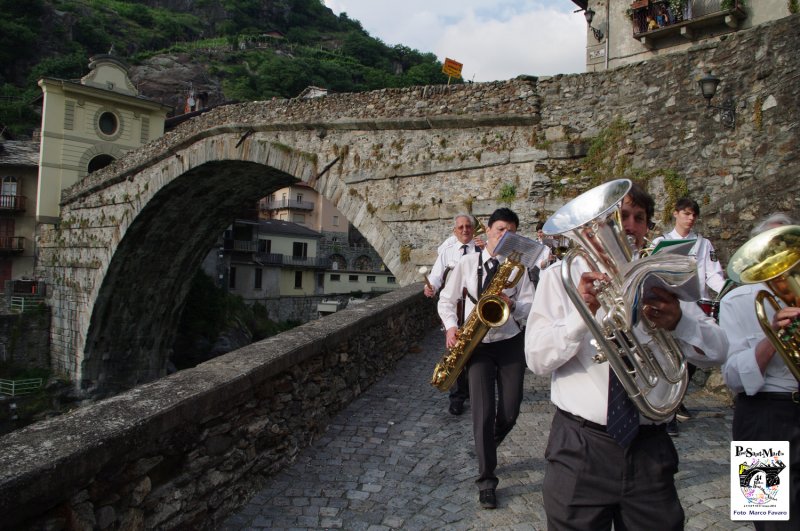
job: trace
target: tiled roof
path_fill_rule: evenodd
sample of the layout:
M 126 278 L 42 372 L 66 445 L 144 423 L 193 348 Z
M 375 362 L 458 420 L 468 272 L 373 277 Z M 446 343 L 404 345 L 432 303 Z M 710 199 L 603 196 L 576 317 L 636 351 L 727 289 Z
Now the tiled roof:
M 258 224 L 260 233 L 283 234 L 288 234 L 309 237 L 322 238 L 321 234 L 311 229 L 295 223 L 276 219 L 269 220 L 260 220 Z
M 1 140 L 0 143 L 0 166 L 22 166 L 37 167 L 39 164 L 39 151 L 40 143 L 32 141 Z

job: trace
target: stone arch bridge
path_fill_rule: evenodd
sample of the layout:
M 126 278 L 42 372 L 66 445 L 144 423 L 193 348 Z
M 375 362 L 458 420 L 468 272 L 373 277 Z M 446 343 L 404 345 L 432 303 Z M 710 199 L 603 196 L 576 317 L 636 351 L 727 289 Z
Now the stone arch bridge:
M 193 120 L 76 184 L 62 196 L 60 224 L 42 227 L 38 236 L 37 273 L 49 283 L 48 302 L 52 309 L 51 356 L 53 368 L 70 376 L 78 386 L 97 393 L 114 392 L 164 375 L 174 332 L 192 275 L 223 229 L 258 199 L 289 183 L 303 180 L 332 202 L 368 240 L 403 285 L 417 281 L 417 265 L 432 263 L 438 243 L 447 235 L 451 216 L 466 210 L 485 217 L 496 207 L 508 204 L 521 215 L 523 233 L 532 234 L 531 224 L 587 186 L 598 173 L 646 175 L 651 189 L 661 200 L 669 199 L 669 179 L 679 174 L 694 197 L 703 198 L 708 225 L 704 233 L 741 244 L 743 236 L 724 224 L 726 219 L 755 218 L 761 209 L 781 205 L 798 210 L 790 195 L 764 192 L 762 178 L 779 182 L 797 173 L 796 140 L 798 88 L 794 50 L 800 39 L 790 19 L 763 26 L 690 52 L 601 73 L 475 84 L 383 90 L 361 94 L 337 94 L 309 100 L 277 100 L 220 107 Z M 725 80 L 721 90 L 735 95 L 741 106 L 736 130 L 723 129 L 697 93 L 695 77 L 703 68 L 711 68 Z M 623 137 L 603 146 L 613 123 L 626 123 Z M 760 57 L 760 61 L 740 62 L 742 56 Z

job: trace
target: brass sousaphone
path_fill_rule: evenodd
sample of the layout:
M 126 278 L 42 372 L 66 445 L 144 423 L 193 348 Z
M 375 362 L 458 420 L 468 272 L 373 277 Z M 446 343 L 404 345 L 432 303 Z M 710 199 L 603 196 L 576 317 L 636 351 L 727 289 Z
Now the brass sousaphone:
M 766 336 L 786 364 L 793 376 L 800 382 L 800 321 L 795 320 L 786 328 L 776 331 L 772 327 L 765 308 L 765 302 L 769 303 L 777 313 L 780 308 L 779 299 L 788 306 L 800 307 L 800 225 L 789 225 L 771 229 L 756 236 L 739 248 L 730 260 L 727 270 L 729 278 L 739 284 L 749 284 L 764 283 L 771 291 L 761 290 L 756 294 L 755 309 L 758 321 Z

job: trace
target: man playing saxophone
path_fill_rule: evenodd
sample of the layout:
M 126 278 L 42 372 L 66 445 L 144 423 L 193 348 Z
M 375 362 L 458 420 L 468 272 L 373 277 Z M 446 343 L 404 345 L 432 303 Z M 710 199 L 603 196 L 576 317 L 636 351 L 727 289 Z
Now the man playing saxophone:
M 775 348 L 766 336 L 756 316 L 755 302 L 758 291 L 770 289 L 763 283 L 741 285 L 722 298 L 720 305 L 720 325 L 728 336 L 730 347 L 727 359 L 722 369 L 723 378 L 732 392 L 736 394 L 732 431 L 733 441 L 757 441 L 788 440 L 790 444 L 790 521 L 757 521 L 753 524 L 758 531 L 797 529 L 800 521 L 800 398 L 797 381 L 785 362 L 776 352 Z M 776 213 L 761 221 L 750 233 L 752 238 L 772 228 L 793 225 L 792 221 L 786 214 Z M 774 330 L 789 326 L 792 320 L 800 318 L 800 307 L 785 306 L 775 313 L 771 323 Z
M 634 406 L 608 363 L 596 363 L 597 350 L 590 328 L 569 297 L 562 281 L 561 266 L 552 266 L 542 273 L 526 328 L 525 351 L 528 367 L 538 375 L 551 375 L 551 400 L 557 406 L 545 454 L 547 463 L 543 487 L 544 505 L 550 530 L 599 530 L 650 529 L 683 529 L 684 515 L 674 483 L 678 462 L 677 452 L 663 424 L 644 417 Z M 643 313 L 656 329 L 668 330 L 683 354 L 703 367 L 723 362 L 727 346 L 726 337 L 713 320 L 694 303 L 680 301 L 666 289 L 654 288 L 645 301 Z M 642 249 L 654 211 L 654 200 L 639 185 L 633 184 L 618 206 L 620 228 Z M 591 270 L 584 258 L 572 262 L 571 275 L 580 296 L 595 319 L 603 316 L 596 282 L 609 280 L 602 272 Z M 632 331 L 640 341 L 647 343 L 646 323 L 639 322 Z
M 475 447 L 479 465 L 479 477 L 476 481 L 479 491 L 479 502 L 483 508 L 494 509 L 497 503 L 495 490 L 498 482 L 495 472 L 497 461 L 497 447 L 513 427 L 518 416 L 522 398 L 525 363 L 523 348 L 524 337 L 520 323 L 527 317 L 533 298 L 534 290 L 526 271 L 514 286 L 498 294 L 509 307 L 511 315 L 504 324 L 488 331 L 482 342 L 474 349 L 466 367 L 469 389 Z M 495 254 L 495 248 L 505 232 L 516 232 L 519 222 L 518 216 L 507 207 L 494 210 L 488 221 L 487 242 L 481 253 L 470 253 L 460 259 L 450 274 L 447 282 L 441 292 L 438 304 L 439 315 L 446 328 L 446 348 L 451 348 L 458 343 L 458 331 L 457 302 L 466 288 L 465 314 L 470 315 L 485 289 L 491 285 L 492 277 L 498 270 L 505 257 Z

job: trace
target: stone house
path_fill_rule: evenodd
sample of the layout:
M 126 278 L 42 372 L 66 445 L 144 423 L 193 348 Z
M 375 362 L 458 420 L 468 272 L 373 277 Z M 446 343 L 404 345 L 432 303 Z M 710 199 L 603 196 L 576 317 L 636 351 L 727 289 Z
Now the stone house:
M 704 41 L 722 39 L 725 35 L 791 15 L 789 4 L 786 0 L 623 0 L 572 0 L 587 15 L 587 29 L 586 68 L 588 72 L 609 69 L 678 51 L 686 51 Z
M 34 269 L 34 245 L 36 200 L 39 160 L 39 141 L 9 140 L 0 138 L 0 290 L 5 291 L 6 282 L 15 279 L 32 278 Z
M 326 295 L 343 295 L 355 292 L 368 293 L 382 293 L 399 287 L 394 276 L 386 267 L 377 253 L 355 229 L 341 212 L 335 208 L 333 204 L 305 183 L 297 183 L 291 186 L 280 189 L 259 202 L 259 217 L 263 219 L 276 219 L 290 221 L 314 230 L 322 236 L 319 242 L 318 256 L 326 258 L 330 265 L 321 282 L 322 293 Z
M 129 151 L 137 148 L 163 135 L 165 117 L 171 108 L 154 101 L 142 98 L 128 76 L 128 66 L 112 54 L 93 56 L 89 64 L 90 72 L 78 81 L 43 77 L 38 83 L 43 92 L 42 101 L 41 143 L 36 208 L 36 221 L 40 223 L 56 223 L 59 218 L 59 204 L 62 191 L 92 172 L 108 165 Z

